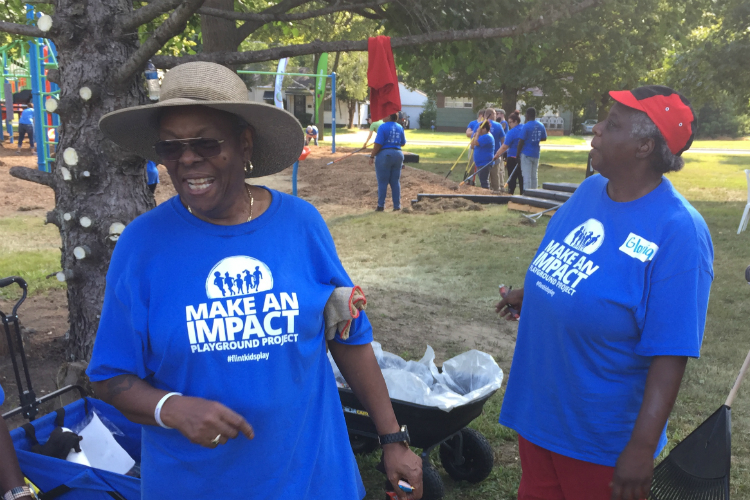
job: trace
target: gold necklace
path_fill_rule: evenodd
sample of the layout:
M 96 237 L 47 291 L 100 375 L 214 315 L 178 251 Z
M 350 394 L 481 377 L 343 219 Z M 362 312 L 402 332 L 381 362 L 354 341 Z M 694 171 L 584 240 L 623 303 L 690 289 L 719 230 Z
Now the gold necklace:
M 250 222 L 252 219 L 253 210 L 254 202 L 254 198 L 251 191 L 249 184 L 245 184 L 246 191 L 248 195 L 250 198 L 250 214 L 246 222 Z M 191 208 L 188 204 L 185 204 L 188 210 L 191 215 L 195 215 L 194 214 Z

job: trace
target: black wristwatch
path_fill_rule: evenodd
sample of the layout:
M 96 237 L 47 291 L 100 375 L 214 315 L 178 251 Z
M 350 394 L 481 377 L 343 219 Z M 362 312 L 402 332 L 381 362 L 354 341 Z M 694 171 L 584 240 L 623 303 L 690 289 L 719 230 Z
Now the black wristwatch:
M 410 444 L 410 438 L 406 424 L 400 427 L 400 432 L 384 435 L 378 436 L 379 442 L 381 446 L 388 444 L 397 443 L 402 443 L 408 448 Z

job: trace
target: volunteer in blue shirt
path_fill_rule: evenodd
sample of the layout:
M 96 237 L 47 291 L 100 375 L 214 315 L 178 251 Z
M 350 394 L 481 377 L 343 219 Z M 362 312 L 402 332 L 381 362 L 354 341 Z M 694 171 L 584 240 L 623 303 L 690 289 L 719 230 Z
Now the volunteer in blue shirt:
M 480 124 L 484 121 L 485 117 L 485 110 L 483 109 L 477 112 L 477 120 L 472 120 L 468 125 L 466 131 L 466 137 L 471 138 L 474 136 L 477 129 Z
M 412 498 L 421 497 L 421 460 L 404 445 L 407 435 L 395 419 L 385 383 L 371 347 L 372 329 L 364 312 L 352 321 L 348 334 L 338 333 L 327 343 L 323 309 L 336 287 L 352 287 L 322 216 L 302 199 L 245 183 L 245 177 L 263 177 L 283 170 L 298 158 L 305 140 L 296 118 L 282 109 L 248 101 L 245 83 L 231 70 L 215 63 L 195 62 L 176 66 L 163 78 L 159 103 L 114 111 L 99 121 L 103 134 L 124 149 L 165 165 L 178 195 L 130 222 L 117 242 L 108 271 L 103 308 L 88 373 L 97 395 L 143 426 L 141 460 L 142 498 L 310 499 L 335 498 L 358 500 L 366 495 L 349 442 L 333 372 L 325 350 L 327 346 L 342 373 L 383 436 L 385 468 L 394 487 L 402 477 L 418 488 Z
M 495 144 L 494 139 L 491 133 L 491 125 L 490 121 L 485 121 L 478 129 L 476 134 L 471 143 L 474 148 L 474 161 L 476 165 L 477 172 L 476 176 L 480 179 L 481 188 L 489 189 L 489 179 L 490 171 L 494 163 L 493 158 L 495 150 Z
M 0 418 L 0 465 L 0 498 L 28 499 L 32 499 L 31 491 L 26 485 L 24 481 L 24 477 L 21 471 L 9 431 L 4 419 Z M 0 385 L 0 406 L 4 401 L 4 391 Z
M 506 135 L 509 130 L 509 125 L 507 120 L 506 122 L 506 115 L 504 110 L 502 109 L 496 109 L 496 111 L 497 121 L 502 125 L 503 129 L 506 133 Z
M 309 145 L 310 140 L 313 140 L 315 145 L 318 146 L 318 138 L 319 132 L 318 128 L 314 125 L 308 125 L 306 129 L 305 145 Z
M 523 179 L 518 159 L 517 147 L 523 132 L 523 127 L 520 123 L 520 115 L 519 111 L 515 111 L 509 115 L 508 120 L 510 129 L 506 135 L 504 144 L 500 148 L 495 155 L 495 161 L 499 161 L 500 157 L 507 152 L 506 170 L 508 177 L 508 193 L 514 194 L 517 180 L 520 188 L 520 193 L 522 196 L 524 192 L 523 185 Z
M 147 184 L 152 194 L 155 193 L 156 188 L 159 183 L 159 174 L 157 166 L 155 162 L 148 160 L 147 163 Z
M 388 186 L 391 187 L 393 210 L 397 211 L 401 209 L 400 190 L 400 179 L 404 156 L 401 148 L 406 142 L 403 128 L 398 122 L 398 114 L 391 114 L 385 122 L 379 126 L 373 147 L 373 151 L 370 157 L 370 164 L 375 164 L 376 175 L 378 186 L 378 199 L 376 211 L 383 211 L 384 209 Z
M 655 458 L 666 446 L 666 424 L 677 396 L 688 358 L 699 358 L 713 273 L 713 245 L 705 220 L 662 174 L 680 170 L 684 163 L 680 155 L 692 145 L 697 119 L 686 98 L 664 86 L 648 86 L 629 91 L 609 92 L 615 101 L 606 120 L 595 125 L 591 156 L 598 174 L 586 179 L 549 222 L 546 233 L 526 275 L 524 288 L 511 291 L 496 307 L 507 318 L 509 305 L 521 312 L 516 346 L 499 422 L 518 431 L 522 474 L 518 499 L 597 500 L 630 500 L 648 498 Z
M 548 140 L 546 130 L 543 124 L 536 120 L 536 112 L 535 108 L 531 107 L 526 110 L 526 119 L 522 131 L 523 133 L 519 143 L 521 169 L 523 178 L 523 183 L 524 190 L 529 189 L 537 189 L 538 185 L 538 169 L 540 154 L 540 142 Z
M 502 145 L 505 138 L 505 132 L 501 124 L 496 121 L 496 111 L 492 108 L 487 108 L 485 111 L 485 116 L 490 122 L 490 132 L 494 140 L 495 153 Z M 496 192 L 500 190 L 501 186 L 505 181 L 501 182 L 502 174 L 501 165 L 502 161 L 493 160 L 493 165 L 490 170 L 489 179 L 490 190 Z
M 31 100 L 27 105 L 28 107 L 22 111 L 19 120 L 19 134 L 17 154 L 21 154 L 21 149 L 25 134 L 27 136 L 30 148 L 33 152 L 36 152 L 34 141 L 34 116 L 33 103 Z

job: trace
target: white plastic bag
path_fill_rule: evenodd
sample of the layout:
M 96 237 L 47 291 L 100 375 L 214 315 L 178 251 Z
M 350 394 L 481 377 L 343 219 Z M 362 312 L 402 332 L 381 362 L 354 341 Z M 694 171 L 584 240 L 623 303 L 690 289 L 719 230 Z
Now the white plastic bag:
M 113 434 L 102 422 L 96 412 L 92 412 L 93 415 L 90 422 L 78 434 L 83 438 L 80 442 L 80 448 L 85 455 L 92 467 L 104 470 L 118 474 L 126 474 L 136 463 L 114 438 Z
M 489 354 L 474 350 L 463 353 L 444 362 L 442 374 L 436 367 L 434 349 L 427 345 L 424 356 L 418 361 L 406 361 L 394 354 L 383 351 L 379 343 L 373 341 L 372 346 L 386 383 L 391 399 L 414 403 L 426 406 L 436 407 L 446 411 L 482 398 L 500 388 L 503 380 L 503 371 Z M 349 388 L 329 352 L 329 358 L 339 387 Z

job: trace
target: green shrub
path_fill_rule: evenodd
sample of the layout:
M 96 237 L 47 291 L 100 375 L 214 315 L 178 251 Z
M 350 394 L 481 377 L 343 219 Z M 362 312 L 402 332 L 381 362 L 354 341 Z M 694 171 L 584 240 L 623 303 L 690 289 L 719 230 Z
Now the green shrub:
M 430 129 L 436 120 L 437 110 L 436 102 L 432 99 L 428 99 L 424 107 L 423 111 L 419 116 L 419 127 L 422 129 Z

